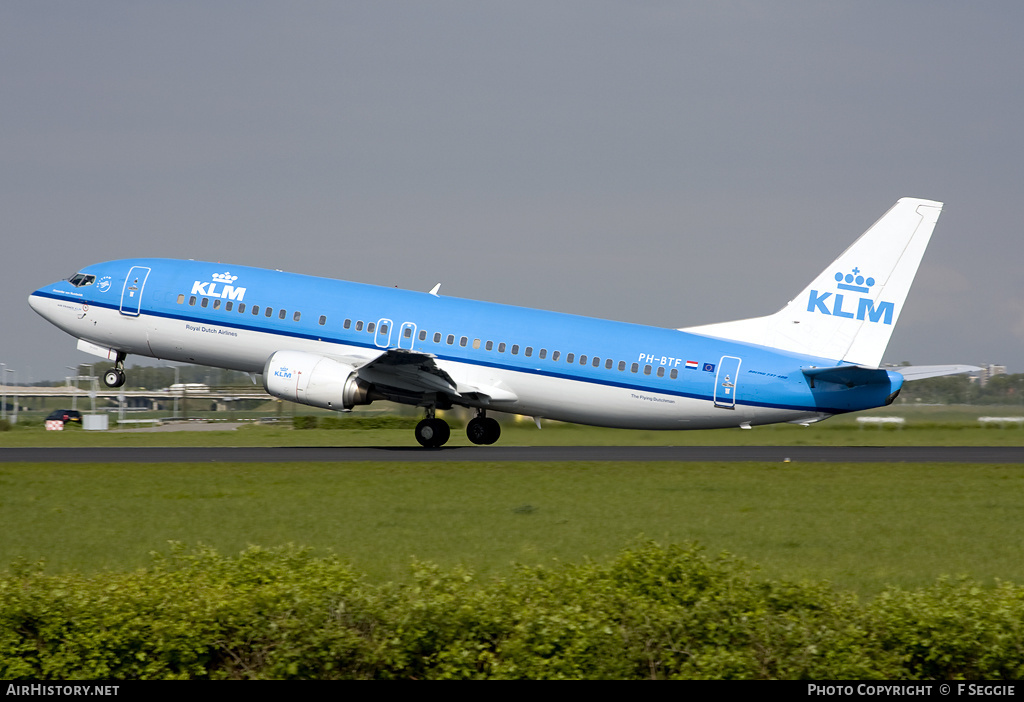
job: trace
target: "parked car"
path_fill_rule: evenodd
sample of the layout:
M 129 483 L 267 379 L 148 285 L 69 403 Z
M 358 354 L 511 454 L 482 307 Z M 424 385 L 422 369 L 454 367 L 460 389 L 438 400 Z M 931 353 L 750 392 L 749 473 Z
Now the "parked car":
M 71 422 L 82 423 L 82 416 L 80 412 L 76 410 L 55 410 L 49 414 L 46 418 L 47 421 L 54 420 L 58 420 L 65 423 Z

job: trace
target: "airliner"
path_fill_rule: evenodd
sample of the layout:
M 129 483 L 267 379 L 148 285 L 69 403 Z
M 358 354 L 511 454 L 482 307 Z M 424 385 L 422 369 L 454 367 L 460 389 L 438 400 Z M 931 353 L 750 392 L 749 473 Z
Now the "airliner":
M 37 289 L 28 298 L 34 311 L 78 340 L 78 349 L 114 361 L 103 377 L 107 387 L 121 387 L 126 381 L 124 362 L 129 354 L 213 366 L 261 375 L 265 390 L 275 398 L 338 412 L 382 400 L 422 407 L 426 417 L 415 427 L 415 439 L 424 447 L 441 447 L 450 437 L 450 427 L 435 411 L 460 406 L 476 410 L 466 432 L 474 444 L 494 444 L 501 426 L 488 412 L 502 412 L 561 421 L 606 427 L 663 430 L 750 427 L 781 422 L 809 425 L 832 416 L 891 404 L 905 381 L 976 370 L 964 365 L 881 368 L 881 360 L 943 205 L 926 199 L 902 198 L 780 311 L 767 316 L 680 329 L 656 327 L 443 296 L 436 285 L 430 292 L 403 290 L 245 266 L 154 258 L 118 260 L 87 266 L 66 279 Z

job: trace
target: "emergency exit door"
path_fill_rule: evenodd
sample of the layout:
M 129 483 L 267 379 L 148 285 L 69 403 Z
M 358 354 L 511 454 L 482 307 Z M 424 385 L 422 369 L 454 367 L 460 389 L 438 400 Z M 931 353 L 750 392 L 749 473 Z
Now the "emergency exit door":
M 735 405 L 738 382 L 738 374 L 741 363 L 741 358 L 730 356 L 723 356 L 718 365 L 714 397 L 714 405 L 719 408 L 734 409 Z

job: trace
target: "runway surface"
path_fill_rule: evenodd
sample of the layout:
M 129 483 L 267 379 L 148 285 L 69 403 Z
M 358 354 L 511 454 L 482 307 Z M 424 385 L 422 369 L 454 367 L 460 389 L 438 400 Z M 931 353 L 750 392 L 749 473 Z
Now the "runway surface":
M 65 463 L 103 463 L 332 462 L 368 461 L 397 462 L 483 462 L 648 461 L 759 462 L 809 462 L 842 463 L 846 462 L 985 463 L 1024 464 L 1024 447 L 874 447 L 754 446 L 733 447 L 599 446 L 515 447 L 491 446 L 426 449 L 418 447 L 189 447 L 163 448 L 159 447 L 61 448 L 0 448 L 0 462 Z

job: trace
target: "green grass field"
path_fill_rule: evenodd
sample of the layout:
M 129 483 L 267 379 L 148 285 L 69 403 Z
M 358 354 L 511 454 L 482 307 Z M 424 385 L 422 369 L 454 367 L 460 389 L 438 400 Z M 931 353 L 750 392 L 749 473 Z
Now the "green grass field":
M 760 564 L 768 577 L 825 580 L 870 596 L 889 584 L 921 586 L 944 574 L 1024 582 L 1024 467 L 999 465 L 588 463 L 516 464 L 315 464 L 102 465 L 0 464 L 0 563 L 45 558 L 48 572 L 129 570 L 146 563 L 150 551 L 167 549 L 167 541 L 210 545 L 227 554 L 252 544 L 271 547 L 292 542 L 341 556 L 376 580 L 404 579 L 413 558 L 466 566 L 481 574 L 506 572 L 515 562 L 533 564 L 608 558 L 643 536 L 664 543 L 698 541 L 712 552 L 727 551 Z
M 505 463 L 440 463 L 414 464 L 296 464 L 98 465 L 0 464 L 0 569 L 19 558 L 46 559 L 48 572 L 129 570 L 145 564 L 151 551 L 166 550 L 168 541 L 209 545 L 230 554 L 253 544 L 268 547 L 291 543 L 341 555 L 376 580 L 403 579 L 413 558 L 464 565 L 482 573 L 501 573 L 517 562 L 534 564 L 607 558 L 643 537 L 666 543 L 696 541 L 713 552 L 728 551 L 760 564 L 769 577 L 822 579 L 870 595 L 888 584 L 921 586 L 944 574 L 1024 582 L 1024 466 L 879 464 Z M 777 425 L 745 431 L 651 432 L 610 430 L 549 423 L 540 431 L 529 421 L 504 423 L 502 445 L 1024 445 L 1024 428 L 980 428 L 977 417 L 1024 415 L 1017 407 L 893 407 L 873 414 L 907 418 L 903 429 L 860 428 L 852 415 L 808 427 Z M 27 422 L 0 435 L 0 446 L 237 446 L 414 445 L 410 429 L 292 429 L 289 423 L 246 426 L 234 431 L 124 432 L 46 431 Z M 469 445 L 461 429 L 454 429 L 451 445 Z
M 888 408 L 838 417 L 807 427 L 784 424 L 756 427 L 750 430 L 728 429 L 697 431 L 637 431 L 596 428 L 545 421 L 539 431 L 530 419 L 516 420 L 497 415 L 502 421 L 501 445 L 527 446 L 562 445 L 815 445 L 860 446 L 864 445 L 1007 446 L 1024 446 L 1024 429 L 1014 425 L 982 427 L 977 420 L 981 416 L 1024 416 L 1024 408 L 1013 406 L 910 406 Z M 237 430 L 204 432 L 150 432 L 139 429 L 87 433 L 79 427 L 70 427 L 62 432 L 46 432 L 38 421 L 26 423 L 12 431 L 0 432 L 0 446 L 191 446 L 196 444 L 217 446 L 416 446 L 411 429 L 336 429 L 292 430 L 290 417 L 285 416 L 279 424 L 258 424 L 254 422 Z M 898 416 L 907 419 L 904 428 L 861 427 L 856 420 L 862 416 Z M 453 427 L 450 446 L 471 446 L 461 428 Z M 205 413 L 207 421 L 223 421 L 225 414 Z

